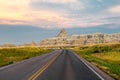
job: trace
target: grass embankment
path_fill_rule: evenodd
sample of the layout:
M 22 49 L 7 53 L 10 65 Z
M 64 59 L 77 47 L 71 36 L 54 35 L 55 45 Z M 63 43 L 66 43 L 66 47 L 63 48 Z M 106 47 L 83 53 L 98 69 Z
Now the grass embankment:
M 37 48 L 33 47 L 32 49 L 32 47 L 30 48 L 26 47 L 28 48 L 8 48 L 0 49 L 0 67 L 3 66 L 15 63 L 19 61 L 20 61 L 33 57 L 41 55 L 49 52 L 53 50 L 46 50 L 41 48 Z
M 89 46 L 76 48 L 74 49 L 76 53 L 84 58 L 93 64 L 98 67 L 102 70 L 104 71 L 117 80 L 120 80 L 120 44 L 103 44 L 101 45 Z

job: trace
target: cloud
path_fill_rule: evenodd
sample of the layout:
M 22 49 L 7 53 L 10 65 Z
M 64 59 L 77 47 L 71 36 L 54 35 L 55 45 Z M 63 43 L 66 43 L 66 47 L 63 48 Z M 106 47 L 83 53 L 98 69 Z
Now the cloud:
M 29 9 L 28 5 L 28 3 L 29 5 L 28 0 L 11 0 L 13 1 L 7 0 L 0 0 L 0 18 L 8 19 L 21 20 L 25 18 L 23 16 L 27 11 L 28 13 Z
M 62 12 L 69 12 L 75 10 L 82 10 L 86 8 L 86 7 L 81 1 L 75 0 L 61 0 L 63 1 L 57 0 L 32 0 L 30 3 L 31 8 L 34 10 L 42 10 L 40 9 L 44 10 L 42 9 L 47 10 L 56 11 L 61 13 Z
M 64 27 L 70 24 L 67 24 L 71 22 L 71 19 L 63 16 L 65 13 L 61 13 L 60 11 L 60 13 L 55 10 L 54 11 L 50 10 L 49 11 L 49 6 L 45 8 L 47 8 L 47 10 L 44 10 L 44 8 L 40 10 L 33 10 L 29 4 L 32 2 L 27 0 L 26 1 L 24 0 L 18 1 L 20 0 L 14 0 L 14 2 L 13 3 L 9 1 L 10 0 L 4 1 L 0 0 L 0 3 L 3 5 L 0 5 L 0 20 L 1 18 L 0 24 L 9 24 L 14 25 L 19 24 L 23 24 L 27 25 L 25 24 L 33 25 L 39 27 L 45 27 L 45 28 L 49 27 L 53 28 L 51 27 L 59 27 L 63 26 Z M 59 0 L 51 0 L 49 1 L 45 0 L 41 0 L 43 1 L 39 1 L 42 2 L 58 3 L 59 3 Z M 68 6 L 68 3 L 77 2 L 73 0 L 69 1 L 71 0 L 63 0 L 62 3 L 63 4 L 67 4 Z M 74 8 L 77 5 L 72 5 L 70 6 Z M 33 1 L 37 1 L 39 0 L 35 0 Z M 46 3 L 45 6 L 47 6 Z M 52 5 L 51 9 L 53 7 Z
M 120 20 L 120 19 L 116 17 L 119 17 L 119 14 L 116 15 L 116 13 L 120 13 L 120 7 L 118 1 L 112 0 L 108 1 L 100 0 L 60 0 L 62 1 L 58 0 L 11 0 L 13 1 L 7 0 L 0 0 L 0 24 L 7 24 L 14 25 L 19 24 L 26 25 L 30 25 L 38 27 L 47 28 L 59 28 L 63 27 L 67 28 L 82 27 L 86 27 L 97 26 L 105 24 L 118 24 Z
M 73 3 L 78 1 L 76 0 L 30 0 L 33 2 L 41 2 L 54 3 Z
M 120 5 L 116 5 L 118 6 L 114 6 L 109 9 L 110 12 L 115 13 L 120 13 Z

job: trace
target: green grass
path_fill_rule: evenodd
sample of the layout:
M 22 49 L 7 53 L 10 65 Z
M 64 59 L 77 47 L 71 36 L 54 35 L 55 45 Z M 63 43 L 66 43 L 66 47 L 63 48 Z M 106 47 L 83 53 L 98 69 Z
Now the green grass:
M 93 64 L 98 67 L 102 70 L 104 71 L 117 80 L 120 80 L 120 44 L 111 44 L 107 45 L 106 44 L 102 45 L 88 46 L 76 48 L 74 49 L 76 53 L 84 58 Z
M 49 52 L 53 50 L 47 50 L 40 48 L 31 47 L 27 47 L 25 48 L 8 48 L 0 49 L 0 67 L 3 66 L 15 63 L 19 61 L 20 61 L 33 57 L 41 55 Z

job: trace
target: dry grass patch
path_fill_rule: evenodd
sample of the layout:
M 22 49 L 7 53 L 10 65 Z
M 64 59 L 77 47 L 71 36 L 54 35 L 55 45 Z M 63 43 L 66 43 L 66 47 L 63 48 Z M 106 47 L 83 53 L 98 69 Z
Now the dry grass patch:
M 81 56 L 90 62 L 94 65 L 98 67 L 102 70 L 104 71 L 117 80 L 120 80 L 120 44 L 105 44 L 103 45 L 104 44 L 100 45 L 88 46 L 76 48 L 74 50 L 77 54 Z
M 108 62 L 114 61 L 112 62 L 117 62 L 118 63 L 119 62 L 120 64 L 120 52 L 112 51 L 113 52 L 100 53 L 96 54 L 92 54 L 92 56 L 105 60 L 110 61 Z

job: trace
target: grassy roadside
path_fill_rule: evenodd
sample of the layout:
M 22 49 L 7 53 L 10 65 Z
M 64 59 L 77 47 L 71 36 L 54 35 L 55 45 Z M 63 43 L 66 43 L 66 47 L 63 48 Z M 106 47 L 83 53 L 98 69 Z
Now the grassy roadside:
M 40 48 L 31 47 L 27 47 L 25 48 L 8 48 L 0 49 L 0 67 L 11 64 L 24 60 L 29 58 L 41 55 L 49 52 L 53 50 L 47 50 Z
M 75 48 L 74 50 L 77 54 L 81 56 L 90 62 L 94 65 L 98 67 L 102 70 L 107 73 L 111 76 L 117 80 L 120 80 L 120 44 L 103 44 L 105 45 L 101 44 L 103 45 L 88 46 Z

